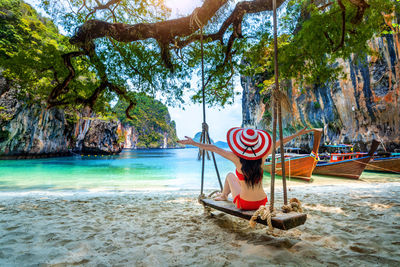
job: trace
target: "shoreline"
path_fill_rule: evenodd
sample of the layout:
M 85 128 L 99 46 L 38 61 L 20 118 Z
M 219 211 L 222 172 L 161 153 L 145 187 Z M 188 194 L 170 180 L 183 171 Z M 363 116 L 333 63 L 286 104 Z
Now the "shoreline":
M 79 153 L 72 151 L 50 153 L 34 154 L 24 153 L 12 155 L 0 155 L 0 160 L 18 160 L 32 159 L 55 158 L 65 157 L 78 156 L 84 156 L 82 157 L 91 156 L 113 156 L 120 155 L 124 150 L 129 151 L 134 151 L 157 150 L 164 150 L 181 149 L 185 149 L 185 147 L 169 147 L 167 148 L 125 148 L 120 151 L 121 152 L 115 153 L 109 153 L 103 152 L 93 153 L 83 152 Z
M 4 190 L 0 191 L 0 200 L 5 199 L 32 197 L 52 197 L 56 198 L 61 197 L 99 197 L 103 196 L 113 197 L 126 196 L 145 193 L 154 195 L 161 194 L 169 195 L 172 194 L 189 194 L 194 195 L 198 194 L 200 189 L 196 188 L 184 188 L 164 186 L 160 186 L 158 187 L 147 187 L 128 189 L 93 188 L 91 189 L 50 189 L 36 190 L 25 189 L 15 190 Z M 400 176 L 398 181 L 384 181 L 380 182 L 358 181 L 345 181 L 333 183 L 329 182 L 323 183 L 306 183 L 288 184 L 287 186 L 289 195 L 293 194 L 292 192 L 305 189 L 313 191 L 318 191 L 318 189 L 327 190 L 332 192 L 340 188 L 371 188 L 391 186 L 400 186 Z M 281 182 L 275 182 L 275 194 L 282 194 L 283 190 Z M 264 183 L 263 187 L 268 196 L 270 195 L 270 189 L 269 184 Z M 219 189 L 205 188 L 205 195 Z
M 15 160 L 34 159 L 52 158 L 69 157 L 74 155 L 71 151 L 67 151 L 65 152 L 50 153 L 36 154 L 30 154 L 26 153 L 14 155 L 0 155 L 0 160 Z

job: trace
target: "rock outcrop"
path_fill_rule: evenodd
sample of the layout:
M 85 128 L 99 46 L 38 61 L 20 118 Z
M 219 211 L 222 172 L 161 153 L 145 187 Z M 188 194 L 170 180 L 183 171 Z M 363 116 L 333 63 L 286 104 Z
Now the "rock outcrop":
M 175 125 L 171 125 L 171 130 L 164 130 L 160 128 L 152 129 L 140 129 L 140 131 L 151 131 L 150 137 L 149 139 L 149 134 L 141 134 L 138 129 L 134 126 L 128 124 L 124 124 L 120 123 L 118 127 L 118 132 L 125 137 L 124 138 L 123 147 L 127 149 L 137 149 L 160 148 L 175 148 L 180 147 L 176 141 L 177 141 Z M 167 123 L 171 124 L 171 120 L 167 120 Z
M 167 108 L 157 101 L 158 109 L 162 108 L 163 112 L 156 116 L 157 121 L 148 118 L 145 120 L 138 117 L 135 127 L 128 122 L 124 124 L 117 120 L 105 120 L 99 117 L 89 109 L 84 109 L 78 114 L 74 111 L 57 108 L 47 109 L 45 104 L 28 104 L 32 101 L 23 101 L 25 96 L 20 96 L 18 88 L 10 86 L 0 77 L 0 158 L 27 158 L 48 157 L 69 155 L 73 153 L 80 154 L 117 154 L 124 148 L 134 149 L 149 148 L 173 148 L 178 147 L 176 134 L 175 123 L 171 119 Z
M 131 112 L 132 120 L 126 118 L 125 113 L 128 103 L 121 101 L 116 104 L 113 108 L 121 122 L 118 129 L 119 135 L 124 137 L 124 148 L 131 149 L 167 148 L 175 148 L 180 146 L 177 142 L 176 129 L 175 122 L 171 118 L 167 107 L 159 101 L 147 95 L 141 94 L 136 94 L 137 104 Z
M 19 100 L 18 90 L 13 88 L 4 89 L 5 81 L 1 79 L 3 85 L 0 89 L 1 94 L 0 97 L 0 158 L 31 158 L 69 155 L 72 151 L 76 153 L 93 154 L 112 154 L 119 153 L 122 148 L 118 142 L 119 137 L 117 133 L 117 129 L 118 125 L 117 121 L 105 121 L 98 119 L 94 116 L 85 117 L 84 114 L 79 114 L 81 118 L 76 122 L 72 122 L 67 119 L 68 115 L 63 109 L 56 108 L 46 109 L 46 105 L 34 104 L 29 104 L 28 102 Z
M 74 133 L 72 136 L 73 141 L 71 145 L 73 152 L 83 154 L 98 154 L 103 155 L 120 153 L 123 147 L 120 143 L 120 138 L 117 131 L 119 123 L 117 120 L 104 120 L 96 117 L 96 115 L 89 110 L 85 110 L 80 115 L 80 117 L 76 123 Z
M 62 155 L 68 153 L 67 140 L 65 133 L 65 119 L 63 110 L 54 108 L 47 110 L 38 105 L 34 105 L 28 106 L 17 100 L 17 91 L 12 89 L 4 93 L 0 98 L 0 107 L 3 107 L 0 111 L 0 155 L 11 157 L 28 157 L 38 155 Z
M 376 56 L 368 56 L 354 55 L 349 59 L 338 62 L 342 67 L 348 78 L 325 83 L 324 85 L 314 85 L 299 89 L 294 80 L 290 82 L 287 87 L 292 110 L 291 114 L 287 112 L 283 116 L 286 135 L 305 125 L 311 127 L 320 127 L 324 129 L 323 143 L 353 143 L 358 144 L 360 149 L 365 150 L 373 138 L 382 142 L 387 150 L 391 151 L 400 148 L 400 54 L 399 40 L 391 35 L 386 35 L 370 42 L 371 48 L 376 52 Z M 256 85 L 258 78 L 242 77 L 241 80 L 243 88 L 243 125 L 267 129 L 271 129 L 271 114 L 268 99 L 261 95 L 259 89 Z M 309 137 L 305 137 L 292 143 L 305 149 L 311 145 Z

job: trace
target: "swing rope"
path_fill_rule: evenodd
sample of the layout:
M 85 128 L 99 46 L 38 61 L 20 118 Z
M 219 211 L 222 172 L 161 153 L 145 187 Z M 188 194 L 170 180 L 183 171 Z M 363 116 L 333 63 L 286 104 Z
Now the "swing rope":
M 263 220 L 267 220 L 268 228 L 269 228 L 268 232 L 271 233 L 273 229 L 271 218 L 276 215 L 276 211 L 274 208 L 276 163 L 276 152 L 277 118 L 278 120 L 280 144 L 281 166 L 284 204 L 282 207 L 282 212 L 287 213 L 293 211 L 302 212 L 301 203 L 298 199 L 294 198 L 291 199 L 289 205 L 287 202 L 287 186 L 286 181 L 284 147 L 283 140 L 282 117 L 281 102 L 278 98 L 279 84 L 278 53 L 277 30 L 277 9 L 276 0 L 273 0 L 273 20 L 274 42 L 274 64 L 275 86 L 273 93 L 273 124 L 272 151 L 271 174 L 270 197 L 269 209 L 265 206 L 260 206 L 258 210 L 254 213 L 249 222 L 250 226 L 253 228 L 255 227 L 257 218 L 259 217 Z
M 268 232 L 272 233 L 273 229 L 272 222 L 272 217 L 276 216 L 276 211 L 274 208 L 274 201 L 276 162 L 276 149 L 277 121 L 278 121 L 279 131 L 282 172 L 283 190 L 284 204 L 281 210 L 286 213 L 291 211 L 302 212 L 301 203 L 298 199 L 294 198 L 291 199 L 289 205 L 287 202 L 287 190 L 285 170 L 285 163 L 283 143 L 282 116 L 281 103 L 278 98 L 279 84 L 278 59 L 277 26 L 277 10 L 276 0 L 273 0 L 274 48 L 275 86 L 273 93 L 273 121 L 272 154 L 270 201 L 269 207 L 265 206 L 260 206 L 258 210 L 254 213 L 249 222 L 251 227 L 255 227 L 257 218 L 259 217 L 263 220 L 266 220 L 268 225 Z M 204 56 L 203 33 L 203 26 L 197 15 L 197 11 L 195 11 L 191 19 L 191 23 L 195 22 L 201 31 L 200 39 L 201 43 L 201 57 L 202 87 L 203 115 L 202 132 L 200 140 L 201 143 L 211 143 L 208 131 L 208 126 L 206 122 L 204 70 Z M 199 149 L 198 159 L 202 158 L 201 190 L 198 200 L 205 207 L 206 213 L 211 210 L 201 200 L 207 197 L 203 194 L 204 180 L 205 149 Z M 213 151 L 211 152 L 218 178 L 221 190 L 223 189 Z M 208 196 L 210 198 L 216 191 L 215 191 Z M 207 156 L 209 160 L 208 151 Z
M 191 19 L 191 24 L 195 22 L 200 29 L 201 33 L 200 35 L 201 51 L 201 71 L 202 93 L 202 101 L 203 117 L 202 130 L 200 139 L 200 143 L 207 144 L 211 144 L 211 140 L 209 134 L 209 127 L 206 121 L 205 95 L 205 85 L 204 80 L 205 82 L 204 71 L 204 55 L 203 32 L 203 25 L 199 19 L 197 15 L 197 9 L 196 9 Z M 205 197 L 203 193 L 204 189 L 204 182 L 205 160 L 205 155 L 207 152 L 207 159 L 210 160 L 209 152 L 203 149 L 199 149 L 198 158 L 202 160 L 201 183 L 201 189 L 199 197 L 199 200 Z M 217 176 L 221 191 L 223 190 L 223 188 L 220 176 L 215 157 L 214 152 L 211 152 L 211 154 Z

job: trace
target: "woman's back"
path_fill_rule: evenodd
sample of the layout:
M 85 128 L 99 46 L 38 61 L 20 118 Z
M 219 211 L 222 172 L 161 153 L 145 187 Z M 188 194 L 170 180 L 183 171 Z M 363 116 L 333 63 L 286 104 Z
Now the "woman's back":
M 240 161 L 240 165 L 239 163 L 236 170 L 236 175 L 239 181 L 241 188 L 240 197 L 245 200 L 252 201 L 257 201 L 265 198 L 266 194 L 262 187 L 263 169 L 262 170 L 263 159 L 249 160 L 244 159 L 239 157 Z

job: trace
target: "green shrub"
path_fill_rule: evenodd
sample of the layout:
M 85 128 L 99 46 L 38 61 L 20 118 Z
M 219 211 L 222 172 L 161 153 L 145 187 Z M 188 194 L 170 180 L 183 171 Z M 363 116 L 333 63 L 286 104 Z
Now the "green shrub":
M 320 109 L 321 107 L 320 103 L 317 101 L 315 101 L 314 104 L 314 108 L 316 109 Z
M 0 130 L 0 143 L 5 141 L 9 138 L 9 134 L 11 134 L 7 131 Z

